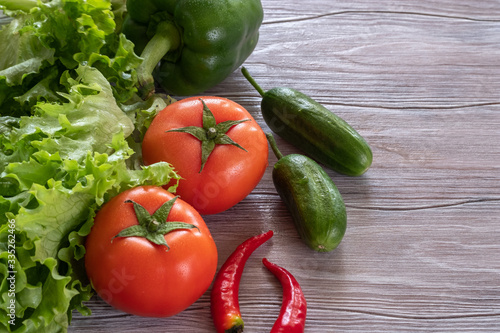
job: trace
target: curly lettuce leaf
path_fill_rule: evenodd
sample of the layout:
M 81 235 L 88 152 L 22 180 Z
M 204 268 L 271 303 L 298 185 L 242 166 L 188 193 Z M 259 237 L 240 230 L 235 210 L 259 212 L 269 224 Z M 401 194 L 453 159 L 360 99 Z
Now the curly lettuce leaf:
M 133 52 L 133 44 L 121 34 L 116 33 L 117 25 L 122 21 L 123 13 L 123 0 L 98 0 L 54 0 L 45 2 L 25 0 L 14 1 L 0 0 L 0 9 L 4 9 L 5 13 L 12 16 L 11 22 L 0 29 L 0 44 L 4 46 L 0 50 L 0 114 L 14 116 L 30 115 L 32 107 L 39 101 L 59 102 L 61 97 L 53 92 L 61 90 L 60 83 L 61 76 L 67 69 L 74 69 L 81 65 L 86 65 L 98 68 L 112 85 L 114 96 L 119 102 L 126 102 L 136 95 L 136 69 L 142 60 Z M 119 16 L 115 22 L 115 14 Z
M 76 69 L 78 76 L 74 78 L 66 72 L 61 83 L 65 90 L 59 93 L 64 103 L 38 102 L 34 108 L 34 116 L 17 118 L 1 117 L 0 148 L 0 236 L 1 241 L 0 271 L 0 331 L 13 332 L 66 332 L 71 320 L 71 313 L 75 309 L 86 315 L 90 312 L 83 303 L 91 297 L 92 291 L 84 273 L 83 265 L 85 236 L 89 233 L 97 209 L 111 197 L 126 189 L 144 184 L 163 185 L 174 179 L 180 179 L 168 163 L 159 163 L 144 167 L 131 167 L 136 152 L 131 148 L 132 134 L 136 131 L 137 123 L 142 127 L 147 121 L 145 114 L 155 114 L 157 107 L 163 107 L 160 101 L 130 105 L 127 112 L 122 111 L 114 97 L 110 84 L 99 70 L 88 66 L 81 66 Z M 16 290 L 14 298 L 9 296 L 9 285 L 6 280 L 12 270 L 16 271 Z M 10 232 L 15 234 L 15 258 L 9 258 L 7 238 Z M 13 298 L 15 302 L 15 321 L 10 325 L 8 306 Z M 137 108 L 144 110 L 136 118 Z

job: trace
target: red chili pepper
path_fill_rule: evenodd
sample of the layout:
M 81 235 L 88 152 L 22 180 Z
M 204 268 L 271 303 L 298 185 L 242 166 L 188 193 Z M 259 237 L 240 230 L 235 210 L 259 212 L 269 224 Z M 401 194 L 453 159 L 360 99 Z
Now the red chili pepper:
M 250 256 L 257 248 L 268 240 L 273 236 L 273 230 L 267 232 L 250 238 L 240 244 L 221 267 L 214 281 L 211 294 L 211 311 L 215 327 L 218 333 L 238 333 L 243 332 L 244 323 L 240 311 L 238 298 L 240 281 L 245 264 Z
M 306 300 L 299 284 L 292 274 L 285 269 L 277 265 L 270 262 L 265 258 L 262 261 L 266 268 L 277 277 L 281 284 L 283 289 L 283 300 L 279 316 L 272 328 L 270 333 L 303 333 L 304 331 L 306 318 L 307 306 Z

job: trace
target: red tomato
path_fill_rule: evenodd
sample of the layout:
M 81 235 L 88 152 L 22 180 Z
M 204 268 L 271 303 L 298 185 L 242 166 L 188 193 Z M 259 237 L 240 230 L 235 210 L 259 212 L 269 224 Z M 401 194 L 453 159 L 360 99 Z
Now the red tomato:
M 146 133 L 142 144 L 143 158 L 146 165 L 162 161 L 166 161 L 172 164 L 181 177 L 177 191 L 181 198 L 192 205 L 202 214 L 215 214 L 228 209 L 244 199 L 255 187 L 261 179 L 268 164 L 268 144 L 265 134 L 249 112 L 238 104 L 228 99 L 217 97 L 191 97 L 176 102 L 168 106 L 156 116 Z M 217 144 L 200 172 L 202 162 L 201 154 L 202 145 L 199 139 L 188 133 L 172 132 L 167 131 L 190 126 L 203 127 L 203 106 L 202 99 L 211 111 L 217 124 L 227 121 L 249 119 L 230 128 L 226 133 L 231 139 L 246 150 L 227 144 Z
M 190 205 L 178 198 L 174 203 L 168 215 L 167 224 L 176 221 L 192 224 L 198 228 L 176 230 L 165 234 L 164 238 L 170 249 L 163 245 L 154 244 L 144 237 L 114 237 L 124 229 L 139 224 L 133 204 L 125 201 L 130 200 L 142 205 L 151 215 L 174 196 L 162 188 L 153 186 L 141 186 L 123 192 L 106 203 L 96 215 L 94 225 L 86 241 L 85 263 L 87 274 L 93 287 L 101 298 L 117 309 L 136 315 L 152 317 L 167 317 L 181 312 L 197 300 L 209 287 L 214 277 L 217 266 L 217 249 L 209 230 L 199 213 Z

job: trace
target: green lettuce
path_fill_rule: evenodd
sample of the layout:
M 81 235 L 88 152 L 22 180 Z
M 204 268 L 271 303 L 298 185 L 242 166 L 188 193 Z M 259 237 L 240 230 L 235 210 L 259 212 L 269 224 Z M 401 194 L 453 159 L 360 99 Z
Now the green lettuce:
M 0 332 L 66 332 L 71 320 L 71 313 L 75 309 L 86 315 L 90 312 L 83 303 L 91 297 L 92 291 L 84 272 L 83 265 L 85 236 L 89 233 L 97 209 L 110 198 L 123 190 L 143 184 L 163 185 L 174 179 L 179 179 L 171 165 L 163 162 L 144 167 L 140 166 L 138 154 L 132 147 L 137 144 L 133 137 L 141 137 L 141 132 L 157 111 L 165 106 L 165 101 L 158 97 L 148 101 L 129 104 L 125 107 L 117 102 L 111 85 L 101 71 L 93 67 L 80 65 L 74 72 L 67 71 L 61 75 L 61 90 L 56 93 L 62 102 L 39 101 L 33 108 L 34 116 L 14 117 L 0 117 L 0 296 Z M 8 278 L 15 271 L 15 298 L 8 294 L 11 289 Z M 9 255 L 9 237 L 15 238 L 15 254 Z M 10 314 L 8 306 L 13 298 L 15 302 L 15 318 Z
M 91 311 L 84 305 L 93 293 L 84 271 L 85 239 L 91 229 L 96 212 L 102 204 L 121 191 L 140 185 L 163 185 L 179 178 L 169 163 L 159 163 L 144 167 L 141 156 L 141 141 L 153 117 L 172 100 L 158 94 L 143 102 L 139 97 L 135 86 L 137 82 L 136 69 L 142 61 L 133 51 L 133 45 L 120 31 L 126 9 L 124 0 L 0 0 L 0 8 L 11 19 L 0 29 L 0 144 L 0 332 L 67 332 L 74 309 L 86 315 Z
M 0 31 L 0 106 L 0 115 L 17 117 L 31 114 L 33 106 L 39 101 L 59 102 L 63 98 L 54 92 L 63 89 L 60 82 L 62 74 L 68 69 L 73 70 L 82 64 L 98 68 L 111 85 L 114 97 L 122 104 L 133 98 L 136 93 L 136 68 L 142 61 L 133 51 L 133 43 L 118 32 L 123 21 L 125 0 L 60 0 L 44 1 L 22 0 L 0 0 L 0 9 L 13 18 L 9 24 L 4 25 Z

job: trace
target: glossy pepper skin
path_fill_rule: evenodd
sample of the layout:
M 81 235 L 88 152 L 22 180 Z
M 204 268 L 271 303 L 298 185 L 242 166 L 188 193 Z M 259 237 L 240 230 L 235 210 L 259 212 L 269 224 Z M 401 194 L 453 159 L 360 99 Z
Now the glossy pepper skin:
M 273 231 L 271 230 L 262 234 L 254 236 L 241 243 L 227 259 L 220 269 L 214 281 L 211 293 L 211 310 L 213 320 L 217 333 L 239 333 L 243 332 L 244 324 L 240 311 L 238 298 L 239 294 L 239 286 L 244 267 L 248 259 L 253 252 L 273 236 Z
M 263 10 L 260 0 L 127 0 L 128 15 L 124 23 L 122 32 L 135 44 L 135 50 L 144 60 L 143 68 L 138 68 L 138 76 L 141 83 L 140 90 L 145 98 L 154 91 L 153 78 L 150 74 L 155 70 L 154 77 L 168 93 L 178 96 L 185 96 L 198 94 L 221 82 L 244 62 L 253 51 L 259 39 L 259 29 L 263 19 Z M 159 62 L 161 67 L 156 68 Z
M 307 303 L 299 283 L 291 273 L 282 267 L 270 262 L 265 257 L 262 261 L 264 265 L 281 283 L 283 290 L 283 299 L 282 304 L 278 318 L 269 333 L 304 333 L 307 310 Z

